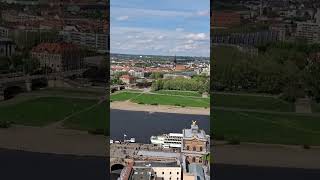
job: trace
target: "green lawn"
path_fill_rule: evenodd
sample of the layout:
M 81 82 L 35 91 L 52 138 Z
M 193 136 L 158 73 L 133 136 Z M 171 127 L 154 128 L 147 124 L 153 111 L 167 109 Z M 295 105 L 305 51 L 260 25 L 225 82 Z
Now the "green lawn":
M 101 90 L 95 90 L 97 91 L 92 90 L 80 89 L 73 89 L 67 88 L 69 89 L 63 88 L 49 88 L 44 90 L 38 91 L 38 92 L 42 93 L 40 92 L 51 94 L 68 95 L 72 95 L 76 96 L 77 95 L 82 96 L 80 95 L 91 96 L 103 96 L 107 94 L 107 91 Z
M 267 110 L 272 111 L 276 111 L 293 112 L 294 110 L 294 105 L 293 103 L 289 103 L 275 97 L 254 96 L 244 95 L 240 95 L 220 94 L 214 94 L 213 97 L 213 106 L 226 107 L 233 108 L 250 109 Z
M 113 101 L 125 101 L 130 99 L 140 94 L 141 93 L 127 92 L 116 92 L 118 93 L 111 94 L 110 99 Z
M 72 116 L 64 122 L 63 126 L 72 129 L 89 130 L 102 129 L 106 130 L 110 128 L 109 127 L 107 123 L 109 116 L 108 106 L 107 101 L 103 103 L 98 105 L 88 111 L 85 111 L 81 113 Z
M 312 112 L 319 113 L 320 111 L 320 103 L 312 102 L 311 106 L 312 108 Z
M 83 109 L 96 103 L 96 100 L 90 100 L 69 98 L 55 97 L 40 97 L 42 98 L 37 98 L 25 101 L 12 105 L 2 106 L 0 109 L 0 121 L 12 121 L 17 124 L 36 126 L 41 126 L 46 125 L 53 122 L 62 120 L 66 116 L 76 111 Z
M 125 101 L 130 99 L 133 102 L 143 104 L 148 104 L 169 105 L 174 105 L 194 107 L 209 107 L 210 105 L 210 99 L 208 98 L 194 97 L 188 97 L 172 96 L 164 94 L 145 94 L 130 92 L 120 92 L 111 95 L 111 100 L 114 101 Z
M 153 93 L 163 94 L 172 95 L 190 96 L 200 97 L 203 95 L 198 92 L 194 91 L 186 91 L 170 90 L 160 90 L 158 91 L 153 91 Z
M 148 94 L 144 94 L 139 96 L 134 97 L 131 101 L 138 103 L 150 104 L 169 105 L 177 105 L 189 107 L 209 107 L 210 105 L 210 99 L 208 98 L 188 97 L 184 97 L 165 95 Z
M 215 110 L 211 117 L 211 128 L 216 136 L 223 136 L 227 139 L 235 137 L 235 138 L 239 138 L 241 142 L 273 143 L 278 144 L 297 144 L 301 145 L 305 144 L 310 145 L 320 145 L 320 124 L 319 117 L 306 116 L 298 115 L 288 115 L 270 114 L 246 112 L 236 112 L 219 110 Z

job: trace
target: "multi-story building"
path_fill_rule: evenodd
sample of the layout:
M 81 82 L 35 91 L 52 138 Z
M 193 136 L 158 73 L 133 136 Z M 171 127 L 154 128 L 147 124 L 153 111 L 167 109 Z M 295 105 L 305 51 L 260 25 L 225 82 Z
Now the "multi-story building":
M 87 47 L 103 52 L 107 52 L 108 48 L 108 42 L 109 36 L 105 33 L 84 32 L 73 31 L 63 31 L 59 33 L 62 34 L 65 41 L 74 43 L 78 45 Z
M 315 23 L 311 22 L 297 22 L 296 37 L 296 38 L 305 40 L 309 43 L 315 43 L 320 42 L 320 24 Z
M 202 164 L 205 163 L 203 156 L 208 154 L 209 152 L 210 154 L 210 138 L 208 134 L 207 136 L 204 130 L 200 130 L 198 126 L 194 120 L 193 122 L 190 129 L 184 129 L 183 132 L 182 144 L 181 151 L 185 157 L 187 165 L 188 164 L 194 163 L 198 164 Z
M 7 22 L 18 23 L 22 23 L 31 21 L 36 21 L 43 20 L 43 18 L 39 16 L 23 13 L 12 10 L 8 10 L 10 11 L 3 11 L 1 15 L 2 15 L 2 19 Z
M 35 58 L 39 59 L 41 68 L 42 67 L 47 67 L 52 69 L 53 71 L 58 72 L 72 70 L 80 69 L 82 65 L 82 59 L 81 55 L 80 50 L 76 45 L 68 43 L 41 43 L 32 49 L 31 54 L 33 58 Z
M 134 78 L 132 76 L 128 75 L 122 75 L 119 79 L 126 84 L 132 84 L 134 82 Z
M 5 27 L 0 26 L 0 38 L 5 38 L 9 37 L 9 29 Z
M 240 19 L 241 21 L 240 15 L 239 13 L 231 11 L 213 11 L 211 16 L 212 20 L 212 25 L 215 27 L 229 27 L 233 26 L 240 25 Z
M 155 179 L 168 180 L 181 180 L 182 174 L 182 169 L 181 165 L 177 162 L 156 162 L 148 161 L 146 162 L 135 162 L 133 168 L 133 174 L 131 177 L 132 180 L 139 179 L 152 179 L 157 180 Z
M 238 45 L 253 46 L 263 44 L 270 42 L 278 41 L 279 39 L 279 37 L 278 32 L 274 31 L 260 31 L 262 32 L 242 33 L 234 33 L 227 35 L 213 35 L 212 40 L 211 38 L 212 43 L 221 44 L 231 44 Z
M 15 52 L 15 45 L 12 40 L 11 40 L 7 38 L 0 38 L 0 57 L 3 56 L 8 57 L 12 56 Z

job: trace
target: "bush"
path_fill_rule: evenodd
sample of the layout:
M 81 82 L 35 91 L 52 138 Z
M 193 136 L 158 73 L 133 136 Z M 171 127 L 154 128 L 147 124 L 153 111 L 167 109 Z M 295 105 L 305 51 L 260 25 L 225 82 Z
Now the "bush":
M 224 135 L 217 135 L 213 136 L 215 138 L 213 139 L 220 140 L 225 140 L 225 139 Z
M 138 102 L 138 104 L 145 104 L 142 102 Z
M 180 104 L 174 104 L 174 106 L 180 106 Z
M 158 103 L 151 103 L 151 105 L 158 105 Z
M 104 135 L 105 134 L 105 130 L 103 129 L 90 129 L 92 130 L 88 130 L 89 135 L 90 134 L 97 135 Z
M 9 128 L 12 124 L 12 122 L 8 121 L 1 121 L 0 124 L 0 128 Z
M 233 145 L 239 145 L 240 144 L 240 140 L 239 139 L 234 137 L 235 138 L 231 138 L 228 140 L 228 144 Z
M 306 149 L 310 149 L 311 147 L 308 145 L 306 144 L 302 146 L 304 147 L 302 148 Z

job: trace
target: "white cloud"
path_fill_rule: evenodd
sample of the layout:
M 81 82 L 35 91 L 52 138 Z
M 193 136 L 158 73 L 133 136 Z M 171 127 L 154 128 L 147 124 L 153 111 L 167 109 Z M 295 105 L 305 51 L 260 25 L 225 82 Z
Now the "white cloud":
M 187 35 L 184 37 L 187 39 L 198 41 L 196 40 L 207 40 L 210 38 L 204 33 L 191 33 Z
M 118 7 L 116 8 L 112 8 L 111 11 L 111 16 L 121 16 L 124 14 L 126 14 L 126 16 L 135 17 L 144 17 L 148 16 L 165 17 L 178 17 L 176 16 L 185 17 L 192 17 L 194 13 L 190 12 L 180 11 L 160 10 L 148 9 L 128 8 L 122 8 Z
M 176 28 L 177 33 L 178 32 L 180 32 L 184 31 L 184 28 Z
M 204 10 L 200 11 L 197 11 L 196 14 L 198 16 L 208 16 L 209 18 L 210 14 L 210 10 Z
M 116 18 L 118 19 L 116 20 L 120 21 L 124 21 L 129 19 L 129 16 L 120 16 Z
M 197 32 L 178 32 L 174 29 L 175 30 L 169 30 L 146 28 L 122 27 L 111 26 L 111 52 L 114 53 L 151 54 L 173 55 L 174 54 L 180 55 L 197 56 L 209 56 L 210 44 L 207 33 Z

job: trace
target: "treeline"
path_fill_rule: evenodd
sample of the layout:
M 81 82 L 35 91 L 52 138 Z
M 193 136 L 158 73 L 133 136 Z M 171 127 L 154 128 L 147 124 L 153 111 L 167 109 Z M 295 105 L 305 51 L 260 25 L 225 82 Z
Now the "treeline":
M 26 54 L 21 54 L 23 55 L 14 55 L 11 57 L 0 57 L 0 73 L 6 74 L 4 73 L 10 73 L 23 72 L 27 74 L 31 74 L 38 70 L 40 66 L 40 61 L 34 58 L 33 58 Z
M 195 76 L 190 79 L 182 78 L 182 77 L 170 79 L 159 79 L 153 82 L 152 86 L 152 90 L 156 91 L 159 90 L 172 90 L 191 91 L 197 91 L 200 93 L 209 92 L 209 78 L 205 76 Z
M 313 53 L 320 52 L 320 45 L 309 45 L 302 43 L 278 43 L 259 47 L 259 55 L 250 55 L 232 47 L 213 47 L 212 54 L 213 62 L 214 64 L 211 88 L 216 91 L 239 91 L 274 94 L 280 94 L 285 100 L 294 101 L 298 98 L 308 96 L 320 101 L 320 61 L 313 57 Z

